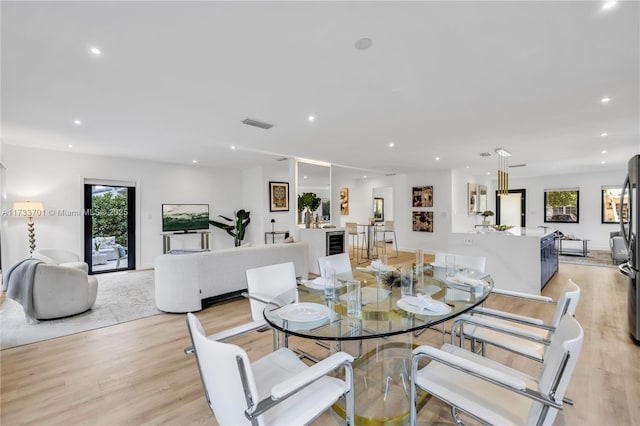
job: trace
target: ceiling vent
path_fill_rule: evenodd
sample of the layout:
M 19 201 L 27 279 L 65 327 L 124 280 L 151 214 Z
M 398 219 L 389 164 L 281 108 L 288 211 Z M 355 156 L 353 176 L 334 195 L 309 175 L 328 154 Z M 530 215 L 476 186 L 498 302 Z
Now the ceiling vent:
M 512 168 L 525 167 L 526 165 L 526 163 L 523 163 L 519 164 L 510 165 L 507 167 Z
M 282 157 L 280 158 L 276 158 L 275 161 L 280 162 L 288 160 L 288 158 L 286 157 Z
M 262 122 L 254 119 L 248 118 L 247 118 L 242 121 L 243 125 L 244 124 L 265 129 L 269 129 L 273 127 L 273 125 L 268 123 Z
M 491 153 L 489 152 L 484 152 L 480 153 L 480 156 L 483 157 L 490 157 L 491 155 Z

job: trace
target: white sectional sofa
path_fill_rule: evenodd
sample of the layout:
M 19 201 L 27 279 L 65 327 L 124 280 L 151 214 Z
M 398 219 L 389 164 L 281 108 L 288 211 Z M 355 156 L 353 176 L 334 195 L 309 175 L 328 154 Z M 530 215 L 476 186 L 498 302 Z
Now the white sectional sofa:
M 213 300 L 236 296 L 247 288 L 246 277 L 246 269 L 293 261 L 297 277 L 307 278 L 309 269 L 308 262 L 308 246 L 306 242 L 293 243 L 234 248 L 212 251 L 178 254 L 162 254 L 155 259 L 155 287 L 156 305 L 161 311 L 180 313 L 198 311 L 202 309 L 202 300 L 209 299 Z

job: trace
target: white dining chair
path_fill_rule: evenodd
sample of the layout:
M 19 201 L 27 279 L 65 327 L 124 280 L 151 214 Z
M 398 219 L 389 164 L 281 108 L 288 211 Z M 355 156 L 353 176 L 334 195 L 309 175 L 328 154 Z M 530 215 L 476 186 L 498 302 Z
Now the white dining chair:
M 417 425 L 417 388 L 421 389 L 450 406 L 452 415 L 457 424 L 463 424 L 458 416 L 458 410 L 483 423 L 498 425 L 552 425 L 558 413 L 563 407 L 563 400 L 581 350 L 584 336 L 583 329 L 575 318 L 565 314 L 551 339 L 548 355 L 545 359 L 539 377 L 533 377 L 467 350 L 447 344 L 438 349 L 430 346 L 420 346 L 413 351 L 411 378 L 411 425 Z M 431 360 L 426 366 L 422 367 L 425 359 Z
M 291 262 L 270 265 L 246 270 L 247 286 L 248 291 L 246 295 L 249 299 L 250 303 L 251 315 L 254 322 L 262 321 L 267 325 L 263 315 L 263 310 L 268 303 L 274 303 L 278 305 L 284 305 L 295 301 L 297 296 L 296 290 L 297 286 L 294 263 Z M 279 333 L 274 329 L 274 349 L 280 346 Z M 285 333 L 283 346 L 287 346 L 287 336 Z M 286 294 L 287 299 L 275 299 L 279 296 L 281 297 Z
M 317 260 L 320 273 L 321 277 L 326 277 L 325 269 L 330 264 L 334 269 L 336 274 L 344 274 L 352 272 L 351 262 L 347 253 L 341 253 L 339 254 L 319 257 Z
M 346 408 L 346 425 L 354 425 L 354 404 L 352 356 L 343 352 L 338 352 L 311 366 L 307 366 L 289 349 L 281 348 L 253 362 L 242 348 L 233 344 L 221 342 L 217 334 L 207 336 L 200 322 L 194 314 L 188 312 L 186 320 L 207 402 L 219 425 L 305 425 L 310 423 L 339 400 L 344 397 Z M 224 333 L 224 339 L 229 339 L 229 333 Z M 329 376 L 335 371 L 337 377 Z
M 501 311 L 484 307 L 476 307 L 469 313 L 456 318 L 452 326 L 451 337 L 451 343 L 455 344 L 456 336 L 458 336 L 460 346 L 464 345 L 465 338 L 470 340 L 471 350 L 475 351 L 476 343 L 480 343 L 482 355 L 486 355 L 486 345 L 491 345 L 539 362 L 543 361 L 546 354 L 551 337 L 556 330 L 562 318 L 566 315 L 573 316 L 577 307 L 581 292 L 579 287 L 570 278 L 565 288 L 556 302 L 545 296 L 531 295 L 524 293 L 494 289 L 492 294 L 500 295 L 545 305 L 556 305 L 551 322 L 547 324 L 541 319 L 522 315 L 506 311 Z
M 273 346 L 274 350 L 280 347 L 280 335 L 278 331 L 270 327 L 264 318 L 263 313 L 264 306 L 268 303 L 272 302 L 285 304 L 292 302 L 296 295 L 296 282 L 294 264 L 291 262 L 250 269 L 245 272 L 247 278 L 248 292 L 241 294 L 249 299 L 252 321 L 238 326 L 218 334 L 218 340 L 226 340 L 225 336 L 234 337 L 253 332 L 271 329 L 273 333 Z M 291 295 L 291 300 L 276 300 L 277 296 L 289 291 Z M 195 349 L 191 346 L 184 349 L 185 354 L 192 354 Z M 286 348 L 288 343 L 286 334 L 283 344 Z

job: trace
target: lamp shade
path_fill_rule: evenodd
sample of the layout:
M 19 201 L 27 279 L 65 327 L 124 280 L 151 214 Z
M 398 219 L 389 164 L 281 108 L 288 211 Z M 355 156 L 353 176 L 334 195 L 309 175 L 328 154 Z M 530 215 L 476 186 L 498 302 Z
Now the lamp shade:
M 16 213 L 16 215 L 21 216 L 31 217 L 40 216 L 44 216 L 44 206 L 42 202 L 25 201 L 27 202 L 15 202 L 13 205 L 13 209 Z

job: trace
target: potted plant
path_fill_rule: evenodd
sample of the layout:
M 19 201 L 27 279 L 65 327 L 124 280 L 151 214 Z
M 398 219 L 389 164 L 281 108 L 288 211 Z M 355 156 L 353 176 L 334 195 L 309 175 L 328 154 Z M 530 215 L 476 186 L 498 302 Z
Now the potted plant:
M 310 228 L 311 218 L 312 212 L 317 210 L 321 203 L 321 199 L 314 193 L 306 192 L 298 196 L 298 209 L 300 213 L 304 211 L 305 215 L 304 220 L 305 224 L 305 228 Z
M 208 220 L 210 224 L 225 231 L 230 235 L 234 237 L 234 243 L 235 247 L 239 247 L 245 235 L 246 228 L 250 222 L 250 213 L 242 209 L 235 213 L 235 220 L 221 215 L 218 216 L 222 218 L 232 223 L 233 224 L 226 224 L 212 220 Z
M 494 216 L 494 212 L 490 210 L 486 210 L 477 214 L 483 216 L 483 222 L 482 220 L 483 225 L 488 225 L 489 223 L 488 217 L 493 216 Z

